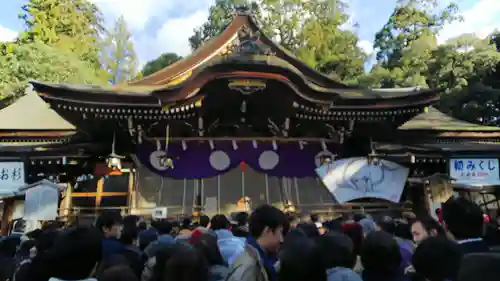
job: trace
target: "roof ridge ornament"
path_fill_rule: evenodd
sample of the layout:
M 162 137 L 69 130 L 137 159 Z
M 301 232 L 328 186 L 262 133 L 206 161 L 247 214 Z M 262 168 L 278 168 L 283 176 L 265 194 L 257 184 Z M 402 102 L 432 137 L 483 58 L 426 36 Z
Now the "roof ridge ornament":
M 249 1 L 245 1 L 245 3 L 241 4 L 239 4 L 235 5 L 235 12 L 236 16 L 251 16 L 251 10 Z
M 228 49 L 227 55 L 258 55 L 271 56 L 275 55 L 271 48 L 265 44 L 261 40 L 261 31 L 255 31 L 250 27 L 248 25 L 244 25 L 238 32 L 237 40 L 233 43 L 231 45 Z

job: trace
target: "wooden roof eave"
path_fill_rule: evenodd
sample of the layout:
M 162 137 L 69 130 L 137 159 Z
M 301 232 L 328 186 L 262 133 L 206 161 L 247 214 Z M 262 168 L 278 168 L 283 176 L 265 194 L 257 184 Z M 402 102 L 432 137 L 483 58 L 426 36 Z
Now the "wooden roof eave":
M 76 135 L 78 131 L 13 131 L 15 132 L 9 131 L 0 131 L 0 137 L 7 138 L 13 138 L 13 137 L 17 138 L 21 137 L 32 138 L 68 138 Z
M 93 88 L 85 88 L 79 89 L 71 87 L 67 85 L 57 85 L 47 84 L 36 81 L 30 81 L 39 96 L 46 101 L 51 100 L 61 102 L 80 103 L 90 105 L 126 106 L 146 107 L 159 106 L 157 99 L 148 93 L 125 93 L 122 91 L 108 90 Z
M 312 84 L 296 70 L 292 67 L 286 68 L 277 65 L 261 64 L 255 64 L 250 61 L 246 64 L 241 62 L 237 64 L 229 63 L 215 63 L 200 70 L 180 85 L 174 86 L 176 90 L 171 87 L 154 91 L 151 93 L 159 98 L 163 103 L 172 104 L 192 97 L 205 85 L 211 81 L 219 79 L 262 79 L 278 81 L 288 85 L 301 98 L 312 103 L 328 105 L 335 103 L 332 108 L 340 110 L 347 110 L 355 108 L 363 109 L 376 108 L 374 109 L 424 106 L 428 105 L 439 99 L 440 90 L 422 90 L 407 96 L 399 96 L 391 98 L 382 98 L 378 95 L 371 98 L 361 98 L 357 96 L 352 98 L 345 97 L 339 94 L 340 89 L 325 89 Z

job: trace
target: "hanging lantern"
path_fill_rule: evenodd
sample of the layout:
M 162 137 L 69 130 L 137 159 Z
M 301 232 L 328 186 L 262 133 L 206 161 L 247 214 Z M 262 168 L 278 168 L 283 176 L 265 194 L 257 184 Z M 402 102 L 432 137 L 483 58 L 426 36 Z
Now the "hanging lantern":
M 107 156 L 106 162 L 109 168 L 119 170 L 121 171 L 122 169 L 121 159 L 123 159 L 126 157 L 118 155 L 115 151 L 116 138 L 115 133 L 113 133 L 113 137 L 112 150 L 111 154 Z

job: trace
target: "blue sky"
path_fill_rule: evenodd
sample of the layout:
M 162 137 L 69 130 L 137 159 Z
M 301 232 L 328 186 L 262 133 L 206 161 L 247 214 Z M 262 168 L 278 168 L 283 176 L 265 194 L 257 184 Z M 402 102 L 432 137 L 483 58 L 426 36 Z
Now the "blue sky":
M 201 24 L 206 20 L 208 13 L 208 8 L 215 0 L 90 0 L 98 5 L 104 13 L 107 22 L 112 23 L 118 16 L 123 15 L 128 23 L 133 35 L 133 39 L 141 64 L 156 57 L 163 52 L 175 52 L 181 55 L 187 55 L 190 51 L 187 39 L 192 33 L 193 29 Z M 479 36 L 483 36 L 497 28 L 500 29 L 500 0 L 456 0 L 455 3 L 459 4 L 464 21 L 447 26 L 442 31 L 439 38 L 441 42 L 463 33 L 475 33 Z M 360 24 L 356 31 L 361 38 L 360 46 L 368 53 L 372 52 L 371 47 L 375 32 L 379 30 L 387 20 L 393 9 L 397 0 L 350 0 L 350 7 L 351 21 Z M 25 0 L 5 0 L 0 11 L 0 41 L 12 39 L 23 28 L 22 23 L 17 17 Z M 440 4 L 445 5 L 451 0 L 439 0 Z

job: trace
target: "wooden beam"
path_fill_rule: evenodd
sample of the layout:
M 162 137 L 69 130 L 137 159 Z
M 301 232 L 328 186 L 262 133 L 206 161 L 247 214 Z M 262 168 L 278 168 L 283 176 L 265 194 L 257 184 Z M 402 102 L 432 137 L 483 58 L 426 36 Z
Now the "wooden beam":
M 96 197 L 96 201 L 98 197 L 100 197 L 102 200 L 102 197 L 112 197 L 123 196 L 127 196 L 129 195 L 128 192 L 101 192 L 99 196 L 99 192 L 79 192 L 77 193 L 72 193 L 72 198 L 79 198 L 92 197 Z

